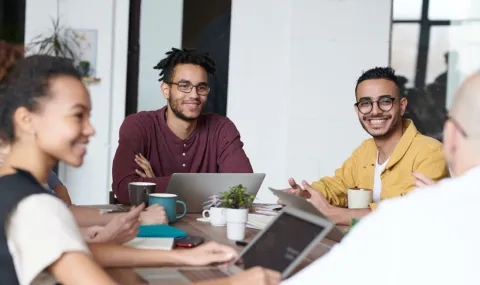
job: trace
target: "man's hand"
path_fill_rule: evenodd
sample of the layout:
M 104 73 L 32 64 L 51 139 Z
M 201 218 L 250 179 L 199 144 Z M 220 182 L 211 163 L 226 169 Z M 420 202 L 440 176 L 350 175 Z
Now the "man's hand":
M 292 195 L 299 196 L 301 196 L 308 199 L 309 197 L 310 199 L 310 195 L 307 191 L 303 191 L 301 187 L 298 185 L 294 179 L 295 178 L 290 178 L 288 181 L 289 184 L 291 188 L 284 189 L 283 191 Z M 281 205 L 286 205 L 280 200 L 281 199 L 277 200 L 277 203 Z
M 164 207 L 161 206 L 157 204 L 155 204 L 150 206 L 145 209 L 146 211 L 141 212 L 140 217 L 140 223 L 143 225 L 164 224 L 168 224 L 168 218 L 166 213 Z
M 310 194 L 310 202 L 319 210 L 326 215 L 330 209 L 334 208 L 336 207 L 332 206 L 322 194 L 321 192 L 314 189 L 306 181 L 302 181 L 302 184 L 307 192 Z
M 233 248 L 213 242 L 209 242 L 199 246 L 192 249 L 183 249 L 177 250 L 183 265 L 194 266 L 205 266 L 214 263 L 225 263 L 230 261 L 234 259 L 237 255 L 236 251 Z
M 136 237 L 138 233 L 138 228 L 140 224 L 140 214 L 145 207 L 143 203 L 142 205 L 135 207 L 133 205 L 128 213 L 120 214 L 115 214 L 115 217 L 106 225 L 98 233 L 92 242 L 112 242 L 122 244 Z
M 353 219 L 360 219 L 372 211 L 369 209 L 348 209 L 334 206 L 330 204 L 320 191 L 313 189 L 306 181 L 302 181 L 302 184 L 307 192 L 311 195 L 310 202 L 322 213 L 331 221 L 335 224 L 344 225 L 349 225 Z
M 414 183 L 415 187 L 420 188 L 422 188 L 430 186 L 435 184 L 435 182 L 434 181 L 423 174 L 416 172 L 412 173 L 412 174 L 415 178 L 416 179 Z
M 154 173 L 149 161 L 141 154 L 137 154 L 136 156 L 135 154 L 135 162 L 141 167 L 143 171 L 136 169 L 135 170 L 137 174 L 143 178 L 154 178 L 156 177 L 155 173 Z
M 238 285 L 252 284 L 261 285 L 275 285 L 280 284 L 282 278 L 280 273 L 269 269 L 265 269 L 260 267 L 255 267 L 238 274 L 230 277 L 230 283 L 227 284 Z

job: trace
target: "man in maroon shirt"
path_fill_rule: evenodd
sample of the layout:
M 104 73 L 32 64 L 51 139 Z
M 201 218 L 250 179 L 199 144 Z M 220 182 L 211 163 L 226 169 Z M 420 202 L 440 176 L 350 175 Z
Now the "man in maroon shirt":
M 243 144 L 240 139 L 240 135 L 234 124 L 228 118 L 213 114 L 201 114 L 210 90 L 207 83 L 209 74 L 213 75 L 215 71 L 215 62 L 205 53 L 201 53 L 195 50 L 186 49 L 180 50 L 173 48 L 154 68 L 160 70 L 161 91 L 169 104 L 160 110 L 140 112 L 127 117 L 120 128 L 119 137 L 119 144 L 113 162 L 113 180 L 112 189 L 121 203 L 129 203 L 128 185 L 131 181 L 156 182 L 156 192 L 165 192 L 172 173 L 253 173 L 250 162 L 243 149 Z

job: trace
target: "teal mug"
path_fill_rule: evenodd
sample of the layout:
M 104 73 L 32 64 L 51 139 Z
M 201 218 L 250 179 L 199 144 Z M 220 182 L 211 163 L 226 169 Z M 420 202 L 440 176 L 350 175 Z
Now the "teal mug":
M 175 220 L 184 217 L 187 211 L 187 207 L 185 203 L 183 201 L 177 200 L 177 196 L 176 194 L 164 193 L 151 193 L 153 194 L 149 194 L 149 206 L 154 205 L 152 204 L 157 204 L 164 207 L 170 223 L 175 222 Z M 176 215 L 176 204 L 179 203 L 183 205 L 183 213 L 179 216 Z

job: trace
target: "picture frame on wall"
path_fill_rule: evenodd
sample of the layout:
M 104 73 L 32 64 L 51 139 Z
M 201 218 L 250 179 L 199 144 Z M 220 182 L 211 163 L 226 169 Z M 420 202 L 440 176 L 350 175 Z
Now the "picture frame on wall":
M 72 29 L 75 34 L 78 44 L 77 48 L 78 62 L 78 67 L 83 77 L 88 78 L 95 78 L 97 69 L 97 53 L 98 35 L 98 31 L 95 29 Z

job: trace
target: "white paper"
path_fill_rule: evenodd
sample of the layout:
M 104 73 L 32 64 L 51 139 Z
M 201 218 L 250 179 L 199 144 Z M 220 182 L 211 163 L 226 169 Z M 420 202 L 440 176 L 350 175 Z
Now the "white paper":
M 247 227 L 250 228 L 258 229 L 262 229 L 275 217 L 271 216 L 262 215 L 254 214 L 249 214 L 248 217 Z
M 173 246 L 174 240 L 173 238 L 138 238 L 138 237 L 126 243 L 124 243 L 124 245 L 141 249 L 153 249 L 168 250 L 172 250 Z

